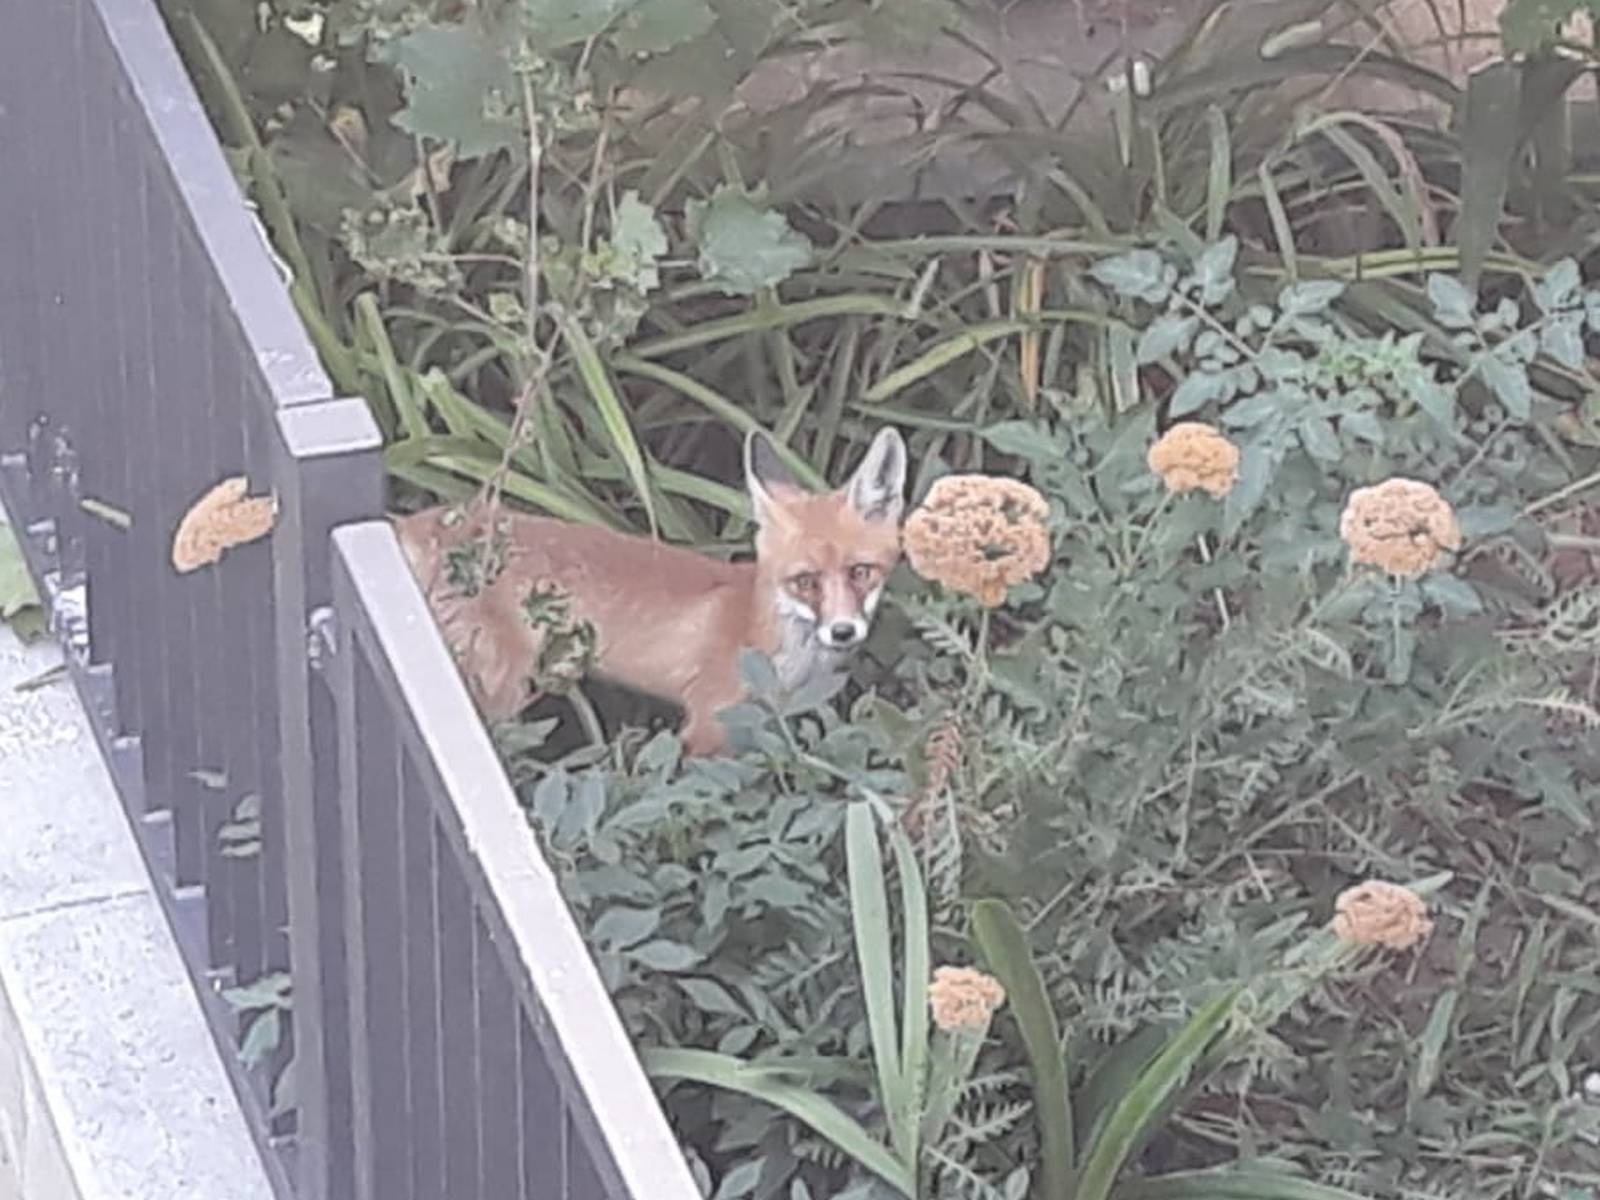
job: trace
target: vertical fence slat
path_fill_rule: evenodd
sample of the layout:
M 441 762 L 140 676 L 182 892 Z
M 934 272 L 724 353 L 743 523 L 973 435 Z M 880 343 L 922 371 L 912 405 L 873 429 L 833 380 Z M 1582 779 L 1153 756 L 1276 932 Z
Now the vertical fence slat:
M 470 891 L 459 873 L 449 870 L 450 852 L 441 832 L 436 838 L 435 861 L 440 866 L 434 878 L 437 926 L 435 936 L 439 978 L 440 1066 L 444 1121 L 442 1129 L 447 1196 L 465 1198 L 477 1196 L 478 1173 L 476 1060 L 478 1055 L 475 1024 L 474 997 L 476 940 L 471 934 L 474 919 Z
M 434 856 L 436 832 L 424 786 L 408 756 L 403 769 L 402 857 L 401 872 L 406 883 L 404 894 L 406 1021 L 404 1044 L 411 1125 L 408 1141 L 411 1195 L 417 1200 L 444 1195 L 442 1091 L 439 1068 L 440 1039 L 438 966 L 435 945 L 436 919 L 432 881 L 438 872 Z
M 475 920 L 477 1025 L 479 1056 L 479 1092 L 480 1196 L 485 1200 L 515 1197 L 519 1189 L 517 1089 L 518 1085 L 515 992 L 503 966 L 503 955 L 493 943 L 484 922 Z
M 566 1123 L 560 1083 L 528 1016 L 525 1012 L 517 1023 L 518 1099 L 521 1138 L 519 1150 L 523 1200 L 543 1200 L 547 1197 L 567 1196 Z

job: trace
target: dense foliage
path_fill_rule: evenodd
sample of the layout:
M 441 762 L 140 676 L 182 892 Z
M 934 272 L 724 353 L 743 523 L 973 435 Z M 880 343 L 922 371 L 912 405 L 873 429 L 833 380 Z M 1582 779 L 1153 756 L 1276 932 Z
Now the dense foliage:
M 655 709 L 587 685 L 498 734 L 530 815 L 709 1191 L 719 1196 L 1098 1196 L 1573 1195 L 1600 1182 L 1600 1112 L 1582 1090 L 1600 1061 L 1595 819 L 1600 524 L 1586 503 L 1597 480 L 1596 165 L 1575 154 L 1595 116 L 1574 98 L 1596 58 L 1561 22 L 1591 5 L 1518 0 L 1502 24 L 1520 59 L 1452 79 L 1385 36 L 1378 6 L 1283 2 L 1270 17 L 1199 3 L 1170 51 L 1056 118 L 1004 69 L 945 95 L 938 118 L 864 154 L 912 162 L 979 148 L 1016 168 L 1010 195 L 917 205 L 851 195 L 852 127 L 868 100 L 917 110 L 911 78 L 819 83 L 757 115 L 731 102 L 741 82 L 825 45 L 919 54 L 988 7 L 937 0 L 542 0 L 267 3 L 250 23 L 211 0 L 171 1 L 169 12 L 338 386 L 372 397 L 402 505 L 494 487 L 516 504 L 725 551 L 749 536 L 734 454 L 739 434 L 763 426 L 807 482 L 841 478 L 879 422 L 906 430 L 914 457 L 913 501 L 951 470 L 1024 478 L 1048 500 L 1052 562 L 992 610 L 902 570 L 864 657 L 840 692 L 784 698 L 755 658 L 737 757 L 686 762 Z M 1455 511 L 1460 547 L 1416 578 L 1355 564 L 1339 524 L 1352 491 L 1398 475 L 1428 483 Z M 1374 876 L 1427 890 L 1436 927 L 1418 950 L 1358 953 L 1323 929 L 1345 887 Z M 1208 422 L 1239 450 L 1236 483 L 1174 494 L 1146 458 L 1158 434 L 1190 419 Z M 980 964 L 1006 982 L 1007 1001 L 973 1038 L 926 1026 L 928 970 Z M 1358 108 L 1350 80 L 1403 89 L 1405 111 Z M 610 733 L 592 738 L 571 703 Z

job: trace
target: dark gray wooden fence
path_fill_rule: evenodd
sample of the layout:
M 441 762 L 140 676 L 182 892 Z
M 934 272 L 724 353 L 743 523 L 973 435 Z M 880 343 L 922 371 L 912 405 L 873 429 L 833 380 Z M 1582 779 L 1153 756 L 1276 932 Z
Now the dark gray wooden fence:
M 0 18 L 0 495 L 17 525 L 99 739 L 278 1192 L 287 1200 L 503 1200 L 535 1198 L 689 1200 L 698 1192 L 385 522 L 379 436 L 363 401 L 332 396 L 253 216 L 236 185 L 151 0 L 52 0 L 8 4 Z M 219 480 L 240 475 L 280 505 L 273 532 L 190 574 L 173 569 L 170 542 L 185 510 Z M 255 1013 L 235 1011 L 221 992 L 286 974 L 293 987 L 282 1041 L 253 1067 L 239 1053 Z M 273 1084 L 291 1067 L 294 1099 L 273 1112 Z

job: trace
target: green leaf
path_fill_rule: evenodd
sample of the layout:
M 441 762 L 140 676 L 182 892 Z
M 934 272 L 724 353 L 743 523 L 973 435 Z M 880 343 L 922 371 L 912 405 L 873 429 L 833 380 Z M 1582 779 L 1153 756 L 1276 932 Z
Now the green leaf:
M 1299 421 L 1297 429 L 1301 444 L 1311 456 L 1324 462 L 1337 463 L 1343 458 L 1343 449 L 1337 434 L 1328 420 L 1318 416 L 1308 416 Z
M 890 1119 L 891 1140 L 903 1159 L 916 1136 L 899 1123 L 899 1114 L 891 1107 L 892 1099 L 900 1095 L 903 1084 L 902 1062 L 896 1035 L 892 958 L 888 906 L 881 853 L 870 805 L 862 800 L 850 803 L 846 819 L 847 872 L 856 950 L 879 1090 L 879 1099 Z
M 1448 617 L 1462 617 L 1474 615 L 1484 610 L 1484 605 L 1475 588 L 1467 581 L 1457 576 L 1435 571 L 1421 581 L 1421 589 L 1425 599 L 1439 608 Z
M 911 1172 L 884 1147 L 870 1136 L 860 1124 L 822 1096 L 798 1086 L 780 1082 L 755 1067 L 727 1055 L 696 1049 L 647 1047 L 640 1050 L 640 1060 L 649 1077 L 659 1080 L 682 1078 L 744 1094 L 787 1111 L 868 1170 L 908 1197 L 917 1195 Z
M 1175 1172 L 1129 1182 L 1118 1189 L 1119 1200 L 1371 1200 L 1366 1196 L 1274 1171 L 1238 1166 Z
M 521 25 L 532 46 L 545 53 L 582 42 L 604 31 L 620 16 L 639 4 L 639 0 L 520 0 Z
M 1043 1159 L 1043 1186 L 1045 1197 L 1070 1196 L 1075 1144 L 1068 1067 L 1062 1050 L 1060 1029 L 1041 974 L 1034 959 L 1025 932 L 1009 906 L 1000 899 L 982 899 L 973 906 L 971 921 L 973 939 L 1005 991 L 1009 1008 L 1021 1031 L 1033 1081 L 1035 1118 L 1038 1125 Z
M 1106 1200 L 1131 1152 L 1147 1135 L 1151 1121 L 1161 1113 L 1165 1101 L 1188 1081 L 1193 1068 L 1224 1027 L 1245 986 L 1234 983 L 1197 1012 L 1182 1030 L 1172 1037 L 1111 1112 L 1088 1153 L 1073 1200 Z
M 1582 315 L 1578 311 L 1546 319 L 1540 330 L 1540 344 L 1543 352 L 1571 370 L 1584 370 L 1586 355 L 1582 332 Z
M 21 548 L 10 525 L 0 521 L 0 620 L 10 621 L 25 610 L 40 606 L 39 597 L 26 567 Z
M 930 1011 L 928 994 L 931 975 L 931 956 L 926 892 L 915 850 L 903 829 L 897 823 L 887 829 L 900 880 L 903 930 L 901 1078 L 899 1092 L 888 1101 L 899 1112 L 891 1112 L 891 1128 L 901 1122 L 912 1141 L 901 1150 L 903 1160 L 914 1163 L 921 1157 L 918 1136 L 927 1065 Z
M 657 529 L 653 494 L 643 453 L 630 425 L 627 411 L 617 394 L 598 352 L 583 325 L 571 312 L 564 310 L 558 315 L 558 323 L 585 385 L 599 413 L 602 423 L 644 506 L 652 535 Z
M 1383 425 L 1375 413 L 1364 411 L 1357 411 L 1342 414 L 1339 419 L 1340 430 L 1352 437 L 1375 446 L 1382 446 L 1386 439 Z
M 658 939 L 626 951 L 628 957 L 653 969 L 666 972 L 684 971 L 704 961 L 704 956 L 690 947 L 679 943 Z
M 715 13 L 704 0 L 641 0 L 629 9 L 618 23 L 612 37 L 613 43 L 623 54 L 660 53 L 700 37 L 710 30 L 716 19 Z
M 275 1007 L 264 1011 L 253 1020 L 240 1046 L 239 1056 L 247 1067 L 254 1068 L 266 1060 L 280 1046 L 282 1031 L 282 1011 Z
M 1495 394 L 1513 420 L 1525 423 L 1531 415 L 1532 393 L 1527 371 L 1520 363 L 1508 362 L 1501 354 L 1491 353 L 1479 359 L 1479 372 L 1484 382 Z
M 589 931 L 590 937 L 601 946 L 611 948 L 632 946 L 642 941 L 656 930 L 661 922 L 659 910 L 618 906 L 608 909 L 595 920 Z
M 1439 273 L 1430 273 L 1427 278 L 1427 294 L 1431 304 L 1435 320 L 1446 329 L 1461 329 L 1471 327 L 1477 302 L 1475 294 L 1454 277 Z
M 1461 277 L 1467 288 L 1475 291 L 1486 256 L 1497 240 L 1511 167 L 1519 144 L 1519 120 L 1523 67 L 1508 60 L 1484 65 L 1469 75 L 1461 124 L 1462 163 L 1461 206 L 1454 233 L 1459 255 Z
M 1201 290 L 1200 299 L 1202 304 L 1208 307 L 1219 304 L 1230 295 L 1234 287 L 1233 271 L 1238 249 L 1238 241 L 1235 235 L 1229 234 L 1222 239 L 1206 248 L 1195 263 L 1195 274 Z
M 640 200 L 637 190 L 630 189 L 624 193 L 619 203 L 610 239 L 612 245 L 633 268 L 629 281 L 643 294 L 659 286 L 658 260 L 669 250 L 668 239 L 652 207 Z
M 688 231 L 699 247 L 699 265 L 702 275 L 730 294 L 752 295 L 764 287 L 773 287 L 812 263 L 813 249 L 810 239 L 792 228 L 782 213 L 758 206 L 744 190 L 728 183 L 718 187 L 709 201 L 690 199 L 686 205 Z
M 1198 317 L 1166 314 L 1158 318 L 1146 327 L 1137 344 L 1136 357 L 1140 365 L 1152 363 L 1175 351 L 1181 351 L 1187 348 L 1198 325 Z
M 1580 290 L 1582 283 L 1579 266 L 1574 258 L 1568 256 L 1559 260 L 1533 282 L 1530 288 L 1530 296 L 1541 312 L 1548 314 L 1572 307 L 1580 302 Z
M 423 25 L 402 37 L 375 46 L 374 55 L 396 67 L 404 77 L 407 105 L 391 118 L 396 126 L 418 136 L 454 143 L 459 158 L 474 158 L 517 143 L 522 136 L 523 125 L 515 78 L 504 46 L 473 25 Z
M 1324 312 L 1345 291 L 1345 283 L 1335 280 L 1314 280 L 1290 284 L 1281 291 L 1278 300 L 1280 311 L 1287 316 L 1308 316 Z
M 1501 10 L 1499 21 L 1506 50 L 1511 53 L 1533 53 L 1549 46 L 1557 40 L 1562 25 L 1580 10 L 1594 11 L 1593 0 L 1513 0 Z
M 1172 395 L 1169 407 L 1169 415 L 1174 418 L 1185 416 L 1194 413 L 1223 394 L 1224 377 L 1221 373 L 1201 370 L 1192 373 L 1184 378 Z
M 1155 303 L 1166 299 L 1171 289 L 1166 263 L 1156 251 L 1139 249 L 1112 257 L 1098 260 L 1089 268 L 1090 277 L 1118 294 Z

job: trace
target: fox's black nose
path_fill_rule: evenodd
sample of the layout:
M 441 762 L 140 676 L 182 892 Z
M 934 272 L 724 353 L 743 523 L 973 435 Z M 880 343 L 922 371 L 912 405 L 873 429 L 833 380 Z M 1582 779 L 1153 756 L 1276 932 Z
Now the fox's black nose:
M 837 622 L 832 625 L 830 630 L 831 640 L 835 645 L 845 645 L 854 641 L 857 634 L 856 626 L 850 622 Z

